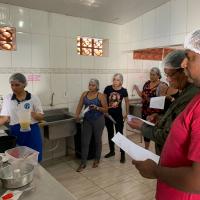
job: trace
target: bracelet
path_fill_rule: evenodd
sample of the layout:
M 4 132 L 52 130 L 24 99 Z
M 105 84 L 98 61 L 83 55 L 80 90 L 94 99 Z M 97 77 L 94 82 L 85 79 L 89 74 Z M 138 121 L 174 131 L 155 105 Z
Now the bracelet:
M 99 111 L 100 109 L 100 107 L 96 107 L 96 110 Z

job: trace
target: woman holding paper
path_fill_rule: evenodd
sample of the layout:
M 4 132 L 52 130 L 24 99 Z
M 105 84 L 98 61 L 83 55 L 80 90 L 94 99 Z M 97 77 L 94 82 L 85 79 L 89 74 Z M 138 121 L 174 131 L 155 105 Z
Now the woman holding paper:
M 150 98 L 152 97 L 161 96 L 165 95 L 168 88 L 168 85 L 164 82 L 160 81 L 161 77 L 161 73 L 159 69 L 160 68 L 154 67 L 150 69 L 150 80 L 149 80 L 144 84 L 143 89 L 144 90 L 140 91 L 137 85 L 134 85 L 134 88 L 139 96 L 142 98 L 142 119 L 146 120 L 148 116 L 154 113 L 160 113 L 161 111 L 162 110 L 158 109 L 149 108 L 150 102 Z M 144 137 L 145 145 L 145 149 L 148 149 L 149 147 L 150 141 L 148 138 Z M 153 120 L 152 122 L 154 122 Z
M 87 159 L 89 148 L 89 146 L 92 134 L 94 134 L 95 142 L 95 158 L 93 164 L 93 168 L 99 167 L 98 166 L 100 160 L 102 147 L 101 139 L 103 131 L 105 125 L 105 121 L 103 113 L 107 113 L 107 105 L 106 100 L 103 94 L 99 92 L 99 81 L 96 79 L 91 79 L 89 82 L 88 91 L 83 92 L 83 93 L 80 98 L 79 103 L 76 110 L 76 118 L 78 122 L 79 120 L 81 111 L 84 105 L 85 107 L 83 122 L 83 130 L 81 136 L 81 163 L 77 170 L 77 172 L 81 172 L 86 166 Z
M 114 125 L 115 127 L 116 132 L 121 132 L 119 133 L 123 134 L 124 120 L 127 118 L 129 106 L 128 95 L 127 88 L 126 90 L 123 86 L 122 88 L 123 82 L 123 78 L 122 74 L 118 73 L 116 73 L 113 77 L 113 81 L 112 85 L 107 86 L 104 90 L 104 93 L 106 97 L 109 108 L 108 111 L 108 117 L 105 118 L 106 126 L 108 134 L 108 137 L 110 152 L 105 155 L 105 159 L 115 155 L 115 148 L 112 139 L 114 135 Z M 120 162 L 125 164 L 125 152 L 121 149 L 120 148 L 121 154 Z M 125 101 L 125 114 L 123 117 L 122 108 L 122 102 L 123 98 Z

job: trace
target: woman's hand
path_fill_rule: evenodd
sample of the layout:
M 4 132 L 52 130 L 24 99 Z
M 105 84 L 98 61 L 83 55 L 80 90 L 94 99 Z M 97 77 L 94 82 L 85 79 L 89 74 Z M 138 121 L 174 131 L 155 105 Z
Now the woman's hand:
M 146 121 L 149 121 L 153 123 L 156 123 L 159 119 L 159 115 L 160 114 L 154 113 L 150 115 L 148 115 L 146 119 L 148 120 Z
M 89 109 L 92 110 L 99 110 L 99 107 L 93 104 L 91 105 L 89 105 Z
M 133 89 L 138 90 L 139 90 L 138 86 L 137 85 L 133 85 Z
M 80 115 L 75 115 L 75 118 L 76 122 L 80 122 Z
M 31 117 L 36 120 L 39 121 L 43 120 L 44 118 L 43 114 L 41 113 L 36 112 L 32 111 L 31 113 Z
M 138 119 L 134 118 L 136 119 L 132 119 L 132 120 L 127 122 L 128 124 L 131 128 L 140 130 L 144 122 L 142 120 Z

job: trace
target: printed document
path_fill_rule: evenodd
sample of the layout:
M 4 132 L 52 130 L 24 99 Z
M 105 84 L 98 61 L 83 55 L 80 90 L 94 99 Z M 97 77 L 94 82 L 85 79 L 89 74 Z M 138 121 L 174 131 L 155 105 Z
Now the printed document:
M 157 97 L 152 97 L 150 100 L 150 106 L 148 107 L 152 108 L 159 109 L 164 109 L 165 101 L 166 96 L 161 96 Z
M 112 139 L 113 142 L 126 152 L 129 156 L 135 160 L 139 161 L 143 161 L 147 159 L 149 159 L 154 160 L 157 164 L 159 161 L 160 157 L 157 155 L 148 150 L 144 149 L 144 148 L 137 145 L 127 138 L 120 133 L 118 132 Z

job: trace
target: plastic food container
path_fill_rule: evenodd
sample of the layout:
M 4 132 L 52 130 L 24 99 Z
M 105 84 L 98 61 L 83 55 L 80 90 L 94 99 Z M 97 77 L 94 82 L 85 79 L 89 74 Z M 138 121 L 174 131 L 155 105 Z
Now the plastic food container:
M 5 152 L 6 155 L 9 160 L 9 162 L 20 161 L 24 161 L 33 165 L 37 165 L 38 163 L 38 158 L 39 152 L 32 149 L 26 146 L 20 146 L 13 148 L 6 151 Z

